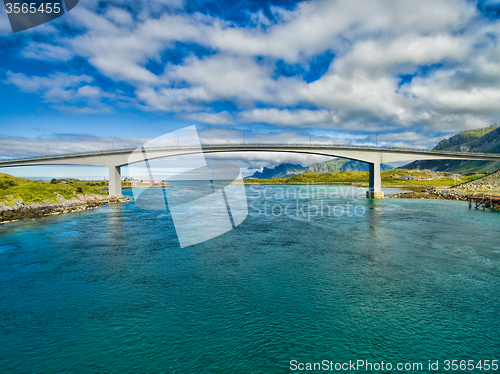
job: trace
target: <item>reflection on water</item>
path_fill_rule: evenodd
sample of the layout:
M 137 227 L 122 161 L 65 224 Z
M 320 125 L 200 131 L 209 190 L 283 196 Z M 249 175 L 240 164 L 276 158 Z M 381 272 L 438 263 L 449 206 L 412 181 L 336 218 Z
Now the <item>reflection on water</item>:
M 499 349 L 500 237 L 498 230 L 500 214 L 467 209 L 467 203 L 441 200 L 371 200 L 355 197 L 365 189 L 346 190 L 343 186 L 326 187 L 326 196 L 306 192 L 298 196 L 299 186 L 248 186 L 249 216 L 236 228 L 216 238 L 188 248 L 180 248 L 169 211 L 143 211 L 131 203 L 104 206 L 94 210 L 0 226 L 0 371 L 11 373 L 44 372 L 171 373 L 175 372 L 246 373 L 288 372 L 290 359 L 306 362 L 327 360 L 342 361 L 361 359 L 391 362 L 425 362 L 440 359 L 495 359 Z M 349 207 L 343 215 L 301 214 L 309 206 L 322 204 Z M 268 208 L 289 206 L 286 214 L 263 214 L 266 203 Z M 363 214 L 350 214 L 357 205 L 363 207 Z
M 366 217 L 366 221 L 371 238 L 373 241 L 377 241 L 381 240 L 380 232 L 379 227 L 381 222 L 380 215 L 382 211 L 384 206 L 383 207 L 384 201 L 377 199 L 367 199 L 366 206 L 367 204 Z

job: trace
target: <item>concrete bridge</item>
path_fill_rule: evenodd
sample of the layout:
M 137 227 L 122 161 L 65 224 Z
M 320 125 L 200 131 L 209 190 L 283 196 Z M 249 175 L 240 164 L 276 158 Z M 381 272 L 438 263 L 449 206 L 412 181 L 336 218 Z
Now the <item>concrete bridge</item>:
M 370 175 L 369 180 L 369 189 L 367 193 L 367 198 L 383 198 L 381 187 L 380 164 L 401 161 L 446 159 L 457 160 L 500 161 L 500 155 L 494 154 L 449 152 L 399 148 L 391 148 L 347 146 L 284 144 L 231 144 L 227 145 L 206 145 L 202 146 L 203 153 L 236 152 L 285 152 L 309 154 L 337 157 L 368 163 Z M 141 161 L 166 157 L 192 154 L 201 152 L 199 147 L 183 146 L 177 147 L 147 148 L 147 159 L 144 152 L 134 153 L 135 149 L 127 149 L 70 154 L 52 155 L 12 159 L 0 162 L 0 167 L 36 166 L 41 165 L 82 165 L 108 167 L 109 171 L 109 195 L 121 195 L 121 167 Z

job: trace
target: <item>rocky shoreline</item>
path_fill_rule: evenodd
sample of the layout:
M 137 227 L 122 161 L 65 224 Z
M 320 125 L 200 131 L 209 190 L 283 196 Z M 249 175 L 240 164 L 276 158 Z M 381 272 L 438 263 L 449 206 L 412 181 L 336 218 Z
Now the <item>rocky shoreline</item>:
M 447 188 L 431 188 L 427 189 L 419 188 L 421 189 L 415 188 L 412 192 L 408 192 L 385 196 L 387 198 L 400 198 L 423 199 L 444 199 L 462 201 L 469 201 L 471 198 L 484 196 L 486 201 L 491 196 L 500 196 L 500 171 L 498 171 L 482 178 L 469 182 L 463 183 L 459 185 Z M 500 203 L 493 201 L 488 207 L 495 210 L 500 210 Z
M 15 200 L 13 207 L 0 202 L 0 223 L 14 222 L 24 219 L 32 219 L 45 216 L 56 215 L 93 209 L 103 205 L 126 202 L 132 200 L 130 198 L 121 196 L 112 196 L 93 194 L 87 195 L 80 195 L 68 200 L 59 195 L 57 199 L 59 203 L 55 203 L 35 204 L 37 203 L 27 204 L 21 200 Z
M 386 195 L 385 198 L 398 198 L 421 199 L 442 199 L 457 200 L 468 201 L 470 196 L 476 195 L 472 193 L 466 193 L 462 191 L 457 191 L 446 189 L 440 189 L 430 188 L 422 191 L 418 190 L 409 192 L 404 192 L 396 194 L 390 195 Z

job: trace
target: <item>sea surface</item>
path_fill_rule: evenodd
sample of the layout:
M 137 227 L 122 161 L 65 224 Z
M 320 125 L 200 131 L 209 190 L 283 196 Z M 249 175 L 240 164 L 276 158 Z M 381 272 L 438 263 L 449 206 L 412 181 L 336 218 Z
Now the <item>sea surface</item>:
M 170 212 L 139 209 L 134 202 L 104 206 L 94 210 L 0 225 L 0 373 L 293 373 L 291 363 L 316 363 L 327 360 L 337 364 L 364 359 L 372 363 L 423 363 L 423 372 L 468 372 L 444 370 L 445 360 L 500 360 L 500 213 L 470 209 L 465 201 L 384 199 L 380 202 L 359 197 L 365 189 L 340 186 L 247 186 L 248 216 L 236 229 L 197 245 L 180 248 Z M 439 362 L 439 371 L 428 371 L 428 361 Z

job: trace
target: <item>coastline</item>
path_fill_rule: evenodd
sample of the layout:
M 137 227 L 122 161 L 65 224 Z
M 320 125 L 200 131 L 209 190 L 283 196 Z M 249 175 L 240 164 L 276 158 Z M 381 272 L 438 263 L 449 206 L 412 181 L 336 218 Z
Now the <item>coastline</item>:
M 433 186 L 398 185 L 382 185 L 382 188 L 398 188 L 408 190 L 410 192 L 402 192 L 390 195 L 385 195 L 384 198 L 397 199 L 442 199 L 460 201 L 469 201 L 471 198 L 483 195 L 488 196 L 493 195 L 490 191 L 479 188 L 486 185 L 478 185 L 472 182 L 467 182 L 463 184 L 447 188 L 437 188 Z M 368 187 L 368 184 L 352 182 L 329 182 L 307 183 L 265 183 L 254 182 L 246 184 L 251 185 L 299 185 L 340 185 L 362 187 Z M 500 210 L 500 203 L 491 203 L 491 209 L 496 210 Z
M 311 185 L 309 186 L 318 185 L 333 185 L 337 186 L 339 185 L 361 187 L 369 187 L 369 183 L 349 182 L 324 182 L 302 183 L 298 182 L 290 183 L 267 183 L 253 182 L 251 183 L 245 183 L 245 185 L 280 185 L 278 186 L 287 185 L 305 185 L 303 186 Z M 422 189 L 420 188 L 429 189 L 434 187 L 432 186 L 423 186 L 407 185 L 403 185 L 397 184 L 399 185 L 382 185 L 382 188 L 388 188 L 413 189 Z
M 437 189 L 433 188 L 428 190 L 423 191 L 419 191 L 405 192 L 397 194 L 385 196 L 388 198 L 418 199 L 442 199 L 460 201 L 469 201 L 473 198 L 480 198 L 484 196 L 484 200 L 488 201 L 490 196 L 496 197 L 497 195 L 486 193 L 488 192 L 483 191 L 476 191 L 478 192 L 460 190 L 456 189 Z M 491 201 L 488 207 L 493 210 L 500 210 L 500 203 L 495 201 Z
M 0 224 L 18 221 L 28 219 L 33 219 L 46 216 L 63 214 L 94 209 L 100 206 L 110 204 L 131 201 L 132 199 L 122 196 L 114 196 L 91 194 L 81 195 L 68 200 L 61 197 L 58 198 L 59 203 L 49 204 L 39 204 L 35 203 L 29 204 L 25 204 L 23 200 L 18 200 L 14 206 L 8 206 L 0 202 Z
M 21 199 L 15 200 L 14 205 L 10 206 L 0 201 L 0 224 L 23 220 L 88 210 L 104 205 L 132 201 L 129 197 L 104 195 L 88 193 L 90 194 L 78 194 L 70 199 L 66 199 L 59 193 L 55 204 L 47 201 L 43 204 L 35 203 L 27 204 Z M 384 198 L 423 199 L 443 199 L 461 201 L 469 201 L 471 197 L 495 195 L 500 185 L 498 177 L 499 171 L 492 175 L 475 181 L 463 183 L 459 185 L 446 188 L 437 188 L 433 186 L 420 186 L 400 184 L 381 185 L 385 188 L 399 188 L 407 191 L 389 195 Z M 302 182 L 282 183 L 253 182 L 244 184 L 249 185 L 253 184 L 260 185 L 329 185 L 336 186 L 340 185 L 362 187 L 368 187 L 368 183 L 352 182 L 320 182 L 306 183 Z M 491 209 L 500 210 L 500 203 L 491 203 Z M 131 189 L 129 185 L 122 189 Z
M 412 192 L 404 193 L 400 193 L 395 195 L 387 196 L 389 198 L 403 198 L 426 199 L 444 199 L 462 201 L 469 201 L 474 198 L 479 198 L 488 201 L 489 199 L 489 207 L 493 210 L 500 210 L 500 203 L 494 198 L 500 196 L 500 171 L 497 171 L 482 178 L 446 188 L 438 188 L 434 187 L 427 189 L 423 189 L 419 190 L 413 189 Z

